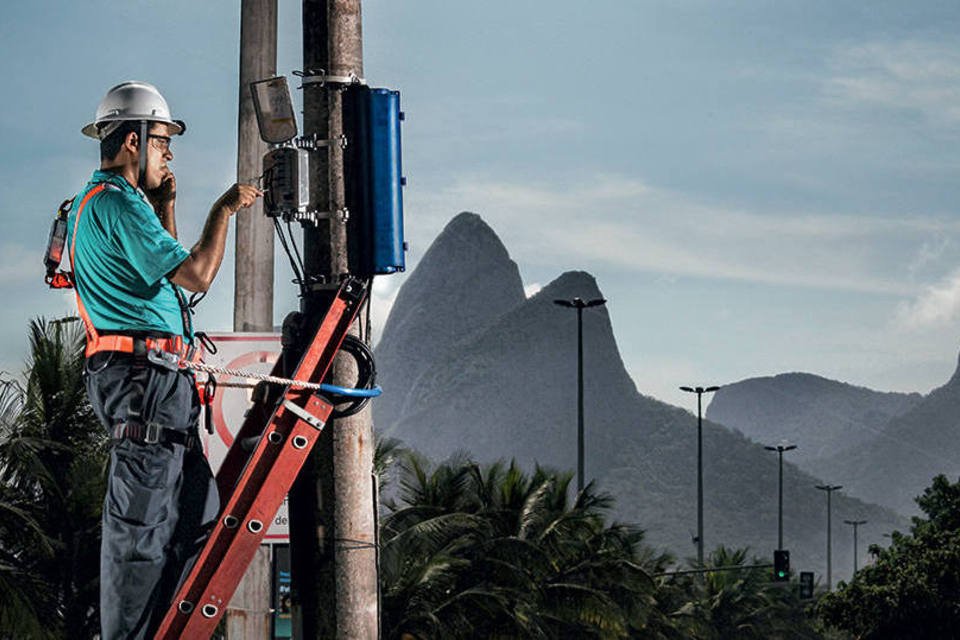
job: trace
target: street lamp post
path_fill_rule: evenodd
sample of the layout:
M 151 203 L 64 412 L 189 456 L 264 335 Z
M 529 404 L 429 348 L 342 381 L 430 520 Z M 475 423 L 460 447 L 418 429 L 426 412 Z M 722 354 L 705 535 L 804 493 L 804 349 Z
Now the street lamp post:
M 779 457 L 778 509 L 778 544 L 777 549 L 783 549 L 783 453 L 797 448 L 795 445 L 783 442 L 774 446 L 765 446 L 765 449 L 777 452 Z
M 697 542 L 698 568 L 702 568 L 704 559 L 703 518 L 703 470 L 702 459 L 702 394 L 718 391 L 720 386 L 700 387 L 702 386 L 693 387 L 681 386 L 680 390 L 697 395 L 697 514 Z
M 577 309 L 578 335 L 577 333 L 578 347 L 578 420 L 577 443 L 577 486 L 578 492 L 582 492 L 584 487 L 584 419 L 583 366 L 583 340 L 582 319 L 583 309 L 603 305 L 607 301 L 601 298 L 585 301 L 578 297 L 569 300 L 561 299 L 553 300 L 556 305 Z
M 858 568 L 858 527 L 868 522 L 865 520 L 844 520 L 845 524 L 853 526 L 854 538 L 854 578 Z
M 816 489 L 826 491 L 827 501 L 827 590 L 829 593 L 832 589 L 832 545 L 831 498 L 832 492 L 843 488 L 839 485 L 816 485 Z

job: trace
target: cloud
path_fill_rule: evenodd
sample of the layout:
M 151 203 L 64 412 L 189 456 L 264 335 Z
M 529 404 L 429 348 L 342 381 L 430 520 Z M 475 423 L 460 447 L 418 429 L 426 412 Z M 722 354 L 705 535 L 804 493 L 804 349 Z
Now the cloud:
M 657 188 L 633 177 L 598 175 L 560 186 L 492 180 L 469 176 L 431 194 L 418 194 L 411 206 L 425 226 L 410 229 L 415 244 L 428 242 L 454 213 L 449 204 L 480 213 L 493 227 L 513 253 L 528 263 L 593 270 L 608 266 L 663 275 L 697 277 L 859 292 L 905 295 L 915 292 L 905 266 L 911 260 L 899 253 L 906 242 L 918 246 L 932 235 L 960 231 L 960 223 L 935 216 L 879 216 L 793 212 L 758 212 L 705 203 L 684 194 Z
M 524 286 L 524 291 L 525 295 L 528 299 L 532 297 L 538 293 L 542 288 L 542 284 L 538 282 L 534 282 Z
M 947 237 L 939 237 L 933 240 L 924 241 L 921 245 L 912 261 L 909 264 L 907 268 L 910 275 L 916 275 L 927 268 L 938 264 L 952 243 L 951 239 Z
M 938 124 L 955 127 L 960 125 L 960 50 L 955 44 L 910 40 L 895 42 L 877 42 L 845 47 L 837 50 L 832 60 L 834 74 L 826 81 L 826 92 L 829 98 L 836 103 L 855 107 L 874 106 L 882 108 L 913 111 Z
M 903 303 L 898 307 L 896 320 L 899 327 L 913 330 L 943 327 L 955 322 L 960 316 L 960 269 L 956 269 L 939 283 L 925 287 L 922 292 L 911 301 Z

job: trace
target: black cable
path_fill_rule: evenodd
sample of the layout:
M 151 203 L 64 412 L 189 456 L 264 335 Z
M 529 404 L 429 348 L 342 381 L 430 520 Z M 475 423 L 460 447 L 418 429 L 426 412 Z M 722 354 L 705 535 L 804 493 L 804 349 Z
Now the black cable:
M 281 226 L 278 219 L 274 217 L 274 225 L 282 248 L 287 256 L 295 276 L 294 283 L 297 284 L 300 290 L 300 296 L 304 297 L 306 293 L 303 276 L 291 252 Z
M 374 358 L 370 349 L 360 338 L 347 334 L 340 349 L 354 358 L 358 367 L 358 378 L 355 388 L 362 389 L 372 389 L 376 383 L 376 368 Z M 332 412 L 332 418 L 342 418 L 352 416 L 359 412 L 366 406 L 371 398 L 352 399 L 345 409 L 337 409 Z
M 363 328 L 365 332 L 365 342 L 372 343 L 372 302 L 374 277 L 372 276 L 368 278 L 366 285 L 366 290 L 370 293 L 365 300 L 366 320 Z
M 301 273 L 305 273 L 304 263 L 293 233 L 290 220 L 286 220 L 286 226 L 288 231 L 290 242 L 294 250 Z

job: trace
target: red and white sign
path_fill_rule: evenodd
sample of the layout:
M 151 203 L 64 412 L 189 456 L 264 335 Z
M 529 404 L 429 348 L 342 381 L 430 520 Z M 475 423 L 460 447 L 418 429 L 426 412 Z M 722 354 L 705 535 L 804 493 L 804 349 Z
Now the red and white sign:
M 241 427 L 246 413 L 251 406 L 252 384 L 258 382 L 252 378 L 241 378 L 225 374 L 215 374 L 218 384 L 249 382 L 251 388 L 241 388 L 218 386 L 210 408 L 214 433 L 201 429 L 204 449 L 214 473 L 218 470 L 234 440 L 235 435 Z M 217 347 L 217 354 L 205 353 L 203 357 L 205 364 L 227 369 L 239 369 L 258 374 L 270 374 L 281 351 L 281 339 L 279 334 L 255 333 L 212 333 L 207 335 Z M 289 543 L 287 499 L 272 522 L 263 540 L 264 544 Z

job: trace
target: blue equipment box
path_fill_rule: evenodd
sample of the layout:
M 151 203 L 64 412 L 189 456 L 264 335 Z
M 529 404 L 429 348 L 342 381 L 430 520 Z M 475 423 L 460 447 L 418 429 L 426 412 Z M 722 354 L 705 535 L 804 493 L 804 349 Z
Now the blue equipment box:
M 401 166 L 401 124 L 400 97 L 397 91 L 354 85 L 343 92 L 343 122 L 347 143 L 344 154 L 347 206 L 350 210 L 349 257 L 351 273 L 360 277 L 394 273 L 405 269 L 402 188 L 404 183 Z

